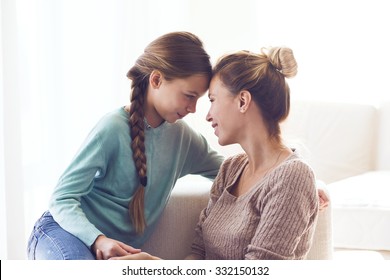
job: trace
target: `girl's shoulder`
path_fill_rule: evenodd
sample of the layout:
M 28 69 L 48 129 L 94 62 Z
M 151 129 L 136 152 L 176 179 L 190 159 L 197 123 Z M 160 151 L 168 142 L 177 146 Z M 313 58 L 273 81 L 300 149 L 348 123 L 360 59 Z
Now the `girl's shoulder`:
M 124 108 L 120 108 L 105 114 L 104 116 L 99 119 L 95 125 L 91 130 L 88 135 L 86 141 L 90 141 L 93 139 L 98 139 L 102 143 L 114 143 L 119 139 L 123 139 L 121 138 L 127 139 L 130 137 L 130 133 L 129 126 L 127 118 L 126 113 L 123 109 Z
M 122 107 L 107 113 L 99 120 L 94 129 L 99 131 L 103 131 L 107 133 L 116 133 L 119 131 L 125 131 L 128 133 L 129 129 L 129 125 L 127 112 L 125 111 L 123 107 Z

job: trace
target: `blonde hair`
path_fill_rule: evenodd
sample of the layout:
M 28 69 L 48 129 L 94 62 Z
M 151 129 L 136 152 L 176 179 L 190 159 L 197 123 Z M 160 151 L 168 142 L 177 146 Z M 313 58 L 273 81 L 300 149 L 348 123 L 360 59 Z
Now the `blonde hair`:
M 198 37 L 188 32 L 173 32 L 164 35 L 151 42 L 145 49 L 143 54 L 138 58 L 134 66 L 128 71 L 127 76 L 132 82 L 131 87 L 131 102 L 129 115 L 130 131 L 132 140 L 131 144 L 131 148 L 133 152 L 133 158 L 140 183 L 129 205 L 129 213 L 136 229 L 137 233 L 142 233 L 146 226 L 144 211 L 144 202 L 145 188 L 147 185 L 147 170 L 145 150 L 144 115 L 144 103 L 150 75 L 155 70 L 161 72 L 165 80 L 172 80 L 178 78 L 185 78 L 197 74 L 201 74 L 207 76 L 210 82 L 212 71 L 209 55 L 205 51 L 202 43 Z
M 291 49 L 283 47 L 276 47 L 268 49 L 263 48 L 259 54 L 246 51 L 241 51 L 223 56 L 218 61 L 213 70 L 213 75 L 218 75 L 223 84 L 227 87 L 232 94 L 237 94 L 243 90 L 248 90 L 251 94 L 255 102 L 260 109 L 268 130 L 270 136 L 280 142 L 280 127 L 279 123 L 287 118 L 290 108 L 290 90 L 285 78 L 289 78 L 294 77 L 297 73 L 297 64 Z

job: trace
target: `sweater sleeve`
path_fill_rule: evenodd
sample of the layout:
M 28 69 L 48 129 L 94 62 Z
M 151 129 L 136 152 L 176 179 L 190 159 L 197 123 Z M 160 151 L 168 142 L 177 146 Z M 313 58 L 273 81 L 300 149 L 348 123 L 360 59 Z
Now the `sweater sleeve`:
M 292 259 L 303 258 L 309 250 L 313 229 L 315 224 L 318 211 L 318 198 L 315 186 L 315 179 L 311 168 L 301 161 L 293 161 L 293 162 L 280 168 L 277 172 L 272 173 L 268 192 L 259 203 L 260 220 L 253 238 L 246 251 L 245 259 Z
M 188 174 L 200 175 L 209 179 L 214 180 L 224 159 L 224 157 L 211 148 L 207 141 L 203 135 L 195 131 L 190 127 L 184 123 L 186 140 L 182 142 L 187 142 L 190 144 L 186 147 L 180 147 L 180 153 L 186 158 L 184 161 L 184 165 L 181 176 L 184 176 Z
M 95 178 L 101 176 L 106 173 L 106 166 L 107 158 L 114 146 L 110 144 L 110 136 L 114 133 L 105 133 L 97 126 L 91 132 L 82 145 L 74 158 L 59 180 L 49 202 L 49 209 L 55 220 L 62 228 L 74 235 L 84 242 L 87 246 L 91 246 L 95 240 L 102 232 L 95 227 L 87 218 L 81 207 L 81 197 L 88 194 L 93 188 Z

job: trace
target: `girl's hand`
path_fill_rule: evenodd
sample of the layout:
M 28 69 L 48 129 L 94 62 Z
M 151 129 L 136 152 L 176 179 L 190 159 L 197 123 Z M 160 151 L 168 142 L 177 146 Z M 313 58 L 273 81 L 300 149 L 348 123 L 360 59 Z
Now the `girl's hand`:
M 160 258 L 153 256 L 145 252 L 141 252 L 139 253 L 131 254 L 119 257 L 113 257 L 109 259 L 111 260 L 161 260 Z
M 105 260 L 114 257 L 124 256 L 126 255 L 140 253 L 141 251 L 140 249 L 136 249 L 124 243 L 107 237 L 103 235 L 99 235 L 92 246 L 92 250 L 96 255 L 96 259 L 101 260 Z
M 318 189 L 319 201 L 319 209 L 320 211 L 328 207 L 329 203 L 329 199 L 327 195 L 323 189 Z

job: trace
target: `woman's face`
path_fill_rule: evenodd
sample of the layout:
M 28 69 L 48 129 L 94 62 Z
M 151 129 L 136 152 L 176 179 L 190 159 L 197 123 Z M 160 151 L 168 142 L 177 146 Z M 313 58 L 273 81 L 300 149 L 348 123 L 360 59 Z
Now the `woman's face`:
M 209 92 L 209 97 L 211 104 L 210 109 L 205 119 L 210 122 L 214 130 L 215 135 L 218 137 L 218 141 L 220 145 L 227 145 L 237 143 L 237 133 L 239 130 L 240 125 L 239 116 L 239 104 L 238 97 L 232 94 L 220 80 L 219 76 L 216 76 L 211 80 Z
M 208 88 L 208 77 L 204 75 L 194 75 L 189 77 L 181 79 L 176 79 L 168 81 L 161 77 L 161 82 L 154 96 L 154 107 L 160 117 L 170 123 L 173 123 L 179 119 L 181 119 L 189 113 L 195 113 L 197 102 L 200 97 L 204 95 Z

